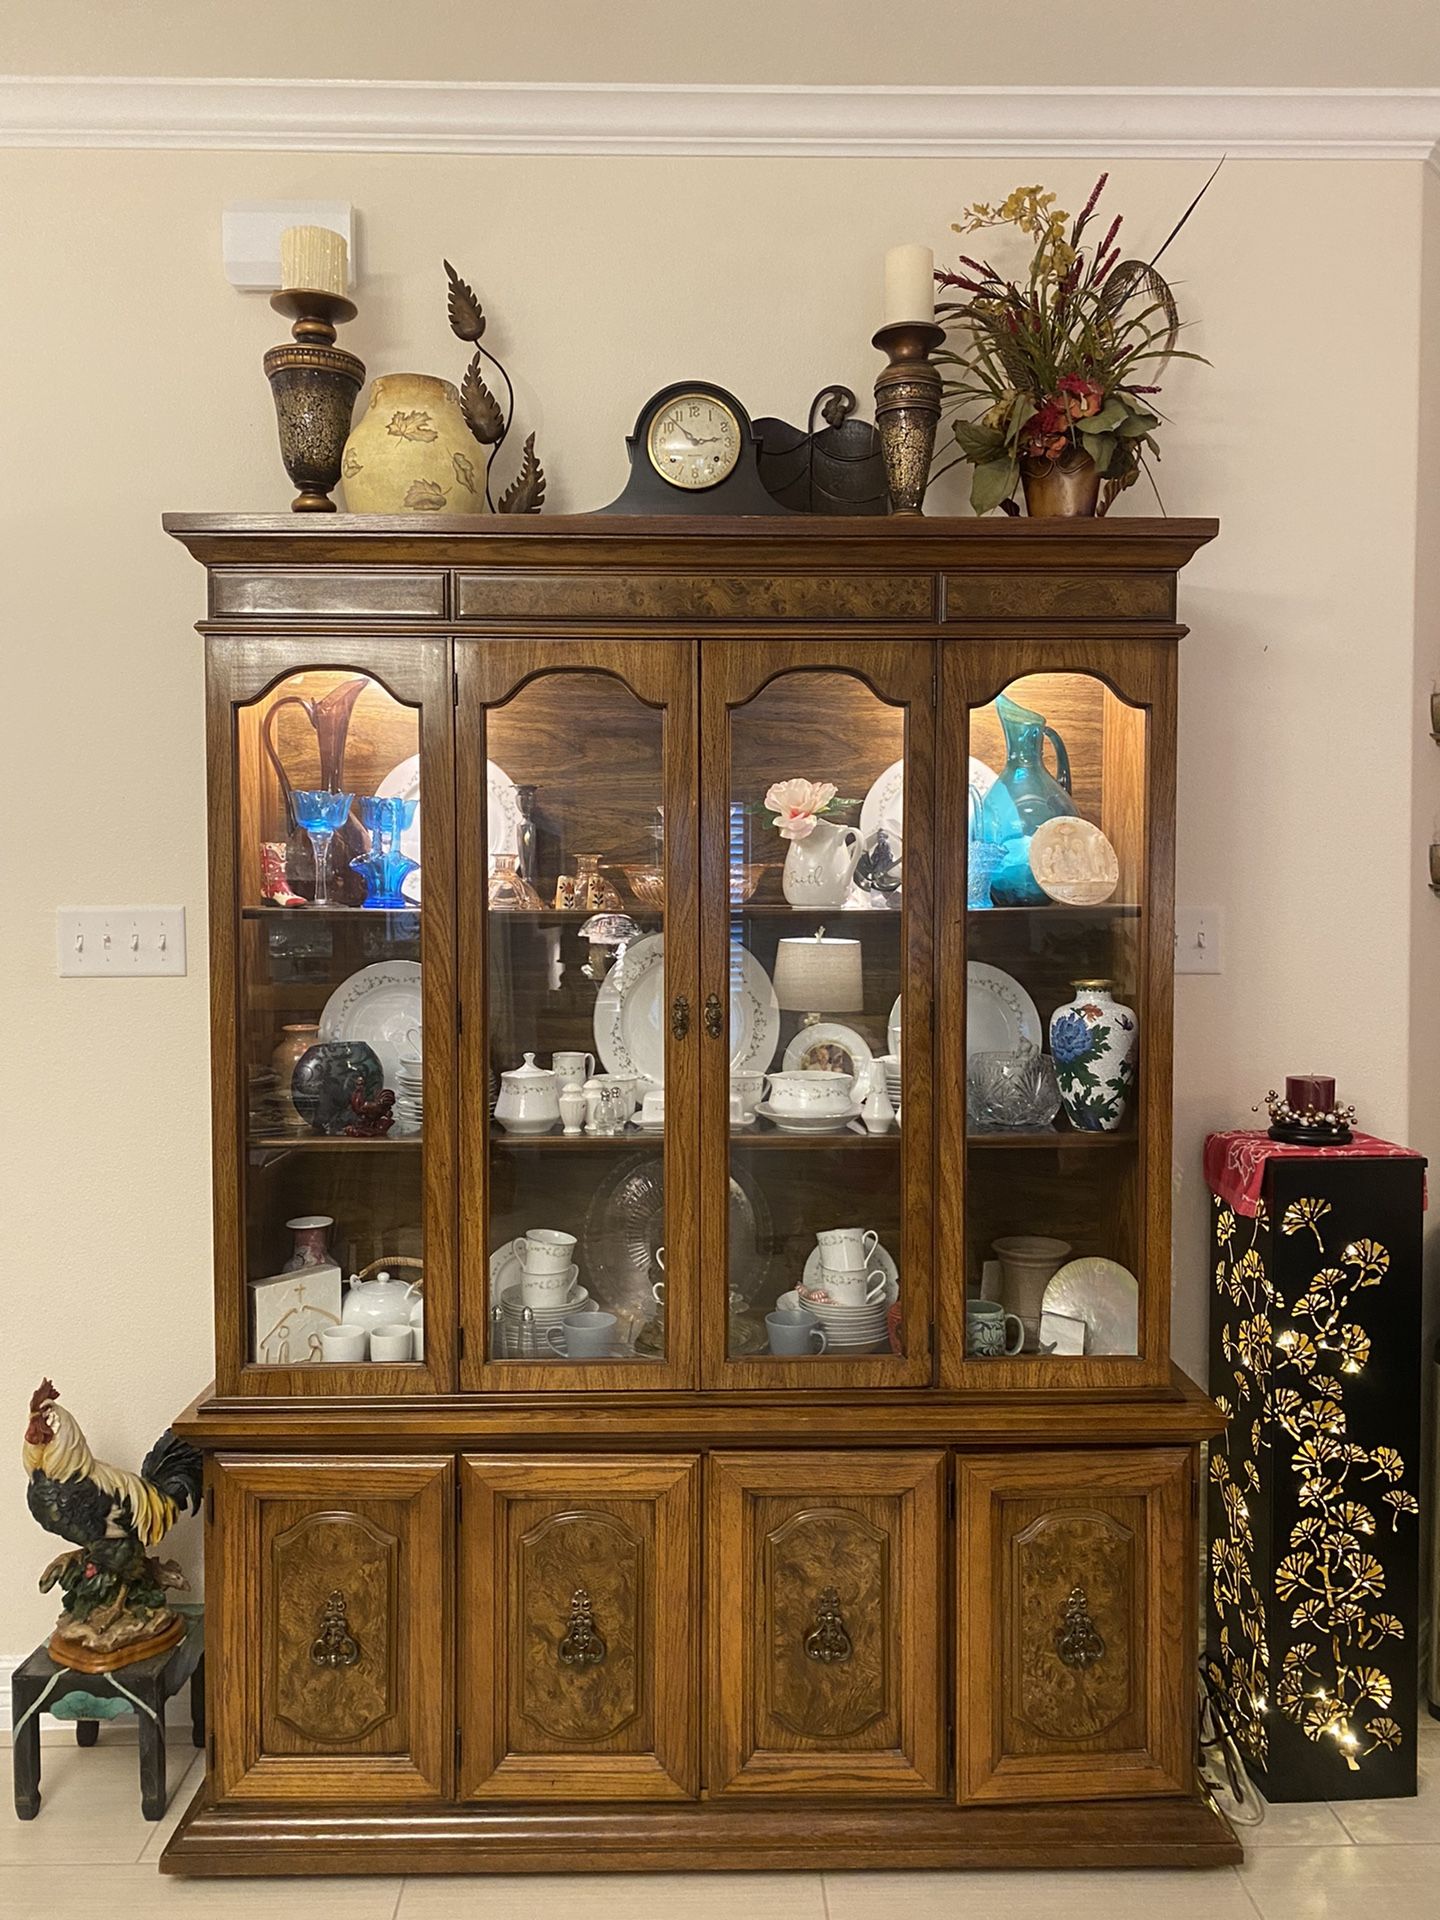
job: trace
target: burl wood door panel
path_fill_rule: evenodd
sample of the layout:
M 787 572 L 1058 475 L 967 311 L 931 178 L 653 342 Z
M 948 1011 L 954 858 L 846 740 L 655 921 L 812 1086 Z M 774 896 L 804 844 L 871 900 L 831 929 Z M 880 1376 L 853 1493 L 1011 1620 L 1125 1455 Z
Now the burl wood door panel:
M 698 1461 L 692 1457 L 502 1456 L 463 1459 L 460 1608 L 461 1798 L 671 1799 L 693 1797 L 698 1790 L 699 1603 Z
M 221 1457 L 214 1464 L 216 1551 L 210 1555 L 210 1646 L 219 1655 L 210 1694 L 216 1737 L 216 1786 L 221 1797 L 250 1799 L 399 1800 L 442 1797 L 448 1790 L 451 1718 L 449 1632 L 453 1518 L 453 1463 L 437 1458 L 267 1460 Z
M 939 1452 L 856 1454 L 790 1452 L 712 1455 L 707 1469 L 708 1625 L 710 1640 L 710 1791 L 717 1792 L 934 1795 L 943 1791 L 943 1591 L 941 1540 L 944 1458 Z
M 959 1794 L 962 1801 L 1095 1798 L 1188 1791 L 1192 1749 L 1193 1586 L 1190 1453 L 1173 1449 L 1134 1453 L 1059 1453 L 959 1460 L 957 1565 Z

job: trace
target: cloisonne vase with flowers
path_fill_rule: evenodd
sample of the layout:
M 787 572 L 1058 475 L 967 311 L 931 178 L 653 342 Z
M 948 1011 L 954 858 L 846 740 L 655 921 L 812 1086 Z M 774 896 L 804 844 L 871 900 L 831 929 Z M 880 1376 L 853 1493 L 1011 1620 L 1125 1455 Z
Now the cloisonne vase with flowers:
M 1052 1014 L 1049 1030 L 1050 1048 L 1066 1113 L 1074 1126 L 1080 1131 L 1113 1131 L 1121 1128 L 1136 1078 L 1137 1021 L 1134 1012 L 1114 998 L 1110 980 L 1074 981 L 1075 996 Z

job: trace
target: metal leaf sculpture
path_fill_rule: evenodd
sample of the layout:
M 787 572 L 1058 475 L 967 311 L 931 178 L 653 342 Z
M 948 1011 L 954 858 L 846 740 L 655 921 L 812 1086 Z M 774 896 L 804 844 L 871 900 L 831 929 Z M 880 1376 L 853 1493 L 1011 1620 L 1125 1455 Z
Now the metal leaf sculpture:
M 759 448 L 758 471 L 767 491 L 785 507 L 805 513 L 854 515 L 887 513 L 888 499 L 878 432 L 871 423 L 852 418 L 857 402 L 852 390 L 836 384 L 821 390 L 810 404 L 805 432 L 775 417 L 754 421 Z
M 533 431 L 525 440 L 519 473 L 502 495 L 497 510 L 504 514 L 539 512 L 543 504 L 546 483 L 544 475 L 534 451 L 534 436 Z
M 502 363 L 479 343 L 487 322 L 482 305 L 470 285 L 445 261 L 448 286 L 447 312 L 452 333 L 475 348 L 461 386 L 461 408 L 472 436 L 486 451 L 484 467 L 484 492 L 487 505 L 495 512 L 509 514 L 538 512 L 543 504 L 546 485 L 543 469 L 534 449 L 534 433 L 527 436 L 518 473 L 496 503 L 491 491 L 491 471 L 495 458 L 511 427 L 514 411 L 514 388 Z M 499 399 L 483 375 L 486 361 L 503 382 L 504 400 Z

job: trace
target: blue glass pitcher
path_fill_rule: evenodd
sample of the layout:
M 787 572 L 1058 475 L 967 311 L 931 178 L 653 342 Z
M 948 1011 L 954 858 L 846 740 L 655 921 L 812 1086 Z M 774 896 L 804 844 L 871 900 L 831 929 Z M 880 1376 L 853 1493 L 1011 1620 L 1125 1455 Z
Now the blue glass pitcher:
M 1002 845 L 1006 857 L 991 881 L 990 892 L 996 906 L 1045 905 L 1050 900 L 1034 878 L 1029 861 L 1030 838 L 1045 821 L 1060 816 L 1076 816 L 1078 811 L 1071 797 L 1072 779 L 1069 757 L 1062 737 L 1042 717 L 1001 695 L 994 702 L 1006 740 L 1007 760 L 1004 770 L 985 796 L 981 807 L 981 838 Z M 1054 749 L 1058 778 L 1049 774 L 1042 752 L 1047 739 Z

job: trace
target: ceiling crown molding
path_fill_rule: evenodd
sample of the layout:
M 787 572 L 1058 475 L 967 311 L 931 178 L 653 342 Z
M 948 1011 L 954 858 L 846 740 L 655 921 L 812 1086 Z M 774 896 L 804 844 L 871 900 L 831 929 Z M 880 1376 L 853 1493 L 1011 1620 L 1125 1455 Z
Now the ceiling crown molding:
M 1440 89 L 866 87 L 0 76 L 0 146 L 30 148 L 300 150 L 462 154 L 831 157 L 1065 156 L 1432 160 L 1440 137 Z

